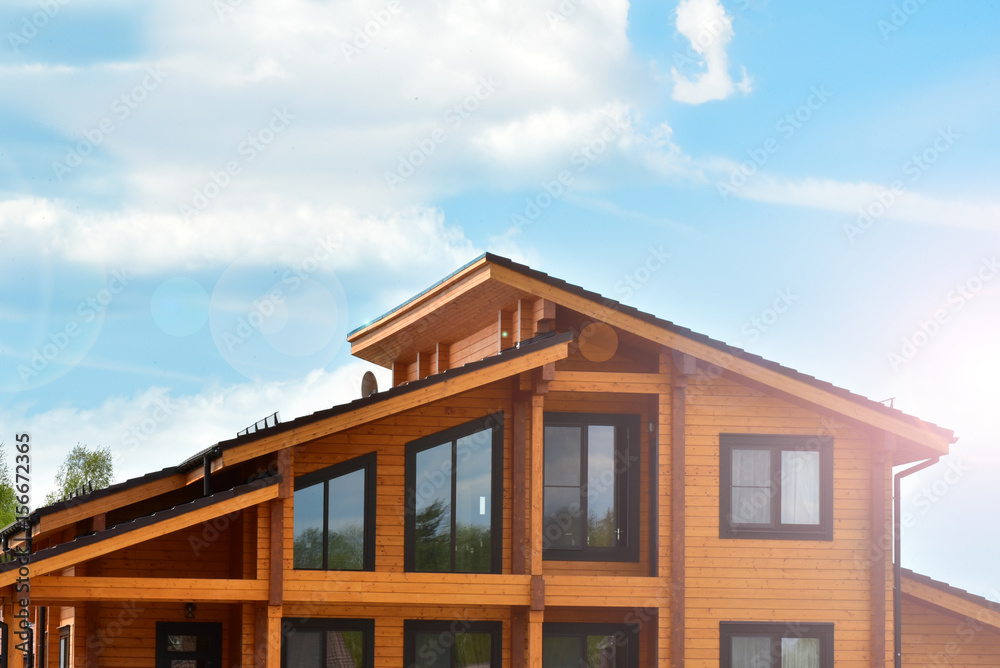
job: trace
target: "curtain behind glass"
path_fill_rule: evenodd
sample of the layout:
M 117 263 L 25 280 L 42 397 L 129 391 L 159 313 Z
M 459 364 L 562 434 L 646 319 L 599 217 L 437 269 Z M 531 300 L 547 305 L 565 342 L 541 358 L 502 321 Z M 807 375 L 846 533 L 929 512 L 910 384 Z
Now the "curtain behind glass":
M 816 638 L 782 638 L 781 643 L 782 664 L 783 668 L 820 668 L 820 640 Z
M 772 668 L 775 664 L 774 657 L 771 651 L 771 641 L 770 637 L 735 636 L 731 638 L 732 646 L 732 668 Z
M 820 524 L 819 479 L 820 453 L 815 451 L 781 451 L 782 478 L 781 497 L 781 523 L 786 524 L 799 524 L 816 525 Z

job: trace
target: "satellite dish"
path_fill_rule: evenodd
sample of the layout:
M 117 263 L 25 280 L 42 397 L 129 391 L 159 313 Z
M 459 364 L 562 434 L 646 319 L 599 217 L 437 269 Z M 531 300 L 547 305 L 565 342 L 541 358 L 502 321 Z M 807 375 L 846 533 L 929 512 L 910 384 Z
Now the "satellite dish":
M 366 371 L 361 382 L 361 392 L 362 398 L 366 398 L 378 392 L 377 380 L 374 374 L 370 371 Z
M 586 359 L 592 362 L 604 362 L 610 360 L 617 351 L 618 343 L 618 335 L 612 327 L 602 322 L 594 322 L 584 327 L 579 336 L 578 344 L 580 351 Z

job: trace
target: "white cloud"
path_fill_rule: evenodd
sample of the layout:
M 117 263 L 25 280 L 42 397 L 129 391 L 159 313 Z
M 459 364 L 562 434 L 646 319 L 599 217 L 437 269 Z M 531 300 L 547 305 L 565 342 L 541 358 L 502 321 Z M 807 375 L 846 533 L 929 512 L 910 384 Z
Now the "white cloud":
M 288 382 L 257 382 L 221 387 L 209 387 L 197 395 L 176 396 L 166 387 L 151 387 L 130 397 L 110 397 L 95 409 L 57 408 L 27 416 L 24 406 L 0 410 L 0 422 L 11 425 L 19 432 L 28 431 L 32 440 L 33 505 L 40 506 L 45 495 L 53 489 L 56 470 L 72 447 L 79 442 L 91 447 L 106 446 L 112 450 L 117 482 L 181 463 L 184 459 L 217 442 L 235 437 L 238 431 L 278 410 L 285 421 L 359 398 L 361 377 L 367 369 L 375 372 L 381 388 L 386 389 L 391 385 L 388 371 L 363 362 L 353 362 L 330 372 L 317 369 L 302 379 Z
M 752 85 L 744 67 L 741 80 L 735 84 L 729 72 L 729 60 L 727 48 L 734 34 L 731 20 L 719 0 L 681 0 L 676 9 L 676 29 L 691 42 L 691 51 L 703 62 L 704 70 L 692 80 L 673 67 L 672 72 L 674 82 L 673 99 L 690 104 L 699 104 L 709 101 L 727 99 L 737 89 L 748 94 Z
M 765 202 L 835 211 L 853 214 L 852 221 L 866 211 L 875 225 L 879 219 L 887 219 L 958 228 L 995 231 L 1000 220 L 1000 203 L 985 201 L 973 202 L 941 199 L 906 190 L 893 192 L 889 186 L 866 182 L 845 182 L 828 179 L 805 178 L 795 179 L 775 177 L 759 173 L 732 194 L 743 198 Z M 733 170 L 741 169 L 734 162 Z
M 211 208 L 185 222 L 178 216 L 129 208 L 116 212 L 79 209 L 66 202 L 26 197 L 0 203 L 0 228 L 15 242 L 21 233 L 32 236 L 47 254 L 76 263 L 129 269 L 135 274 L 145 274 L 184 267 L 189 269 L 226 264 L 252 253 L 265 262 L 301 261 L 301 251 L 322 245 L 333 270 L 349 270 L 371 265 L 401 268 L 459 266 L 479 253 L 460 227 L 447 225 L 439 208 L 414 207 L 377 214 L 360 212 L 341 206 L 292 205 L 275 199 L 264 209 L 241 209 Z M 282 258 L 283 249 L 298 255 Z

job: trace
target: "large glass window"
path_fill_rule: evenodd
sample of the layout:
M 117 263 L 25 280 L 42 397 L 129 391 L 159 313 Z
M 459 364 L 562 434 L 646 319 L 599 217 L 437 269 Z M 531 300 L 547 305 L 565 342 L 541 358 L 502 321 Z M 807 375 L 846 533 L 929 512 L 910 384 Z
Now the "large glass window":
M 720 626 L 720 668 L 833 668 L 833 624 L 767 623 L 744 623 L 722 622 Z
M 407 445 L 406 570 L 428 572 L 499 572 L 501 565 L 500 551 L 502 538 L 502 414 L 497 414 L 411 443 Z
M 545 623 L 543 627 L 543 668 L 638 668 L 638 641 L 634 626 L 618 624 Z
M 547 413 L 545 417 L 544 440 L 544 558 L 578 560 L 637 560 L 638 554 L 639 416 L 586 414 Z
M 404 665 L 410 668 L 501 668 L 502 626 L 499 622 L 439 621 L 407 620 L 404 625 Z
M 720 538 L 770 538 L 832 540 L 832 439 L 828 437 L 772 435 L 720 434 Z
M 282 622 L 282 668 L 371 668 L 374 664 L 374 620 L 346 619 L 312 619 L 284 618 Z
M 376 454 L 371 453 L 351 460 L 301 476 L 296 479 L 294 502 L 294 540 L 293 563 L 295 569 L 374 570 L 374 549 Z

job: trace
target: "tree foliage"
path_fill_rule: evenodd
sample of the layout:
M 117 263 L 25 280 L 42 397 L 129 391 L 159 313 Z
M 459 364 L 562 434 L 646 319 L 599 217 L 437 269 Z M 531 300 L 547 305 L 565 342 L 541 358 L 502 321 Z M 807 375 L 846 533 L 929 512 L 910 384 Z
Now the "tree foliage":
M 70 497 L 76 490 L 85 485 L 92 485 L 94 490 L 100 489 L 111 485 L 114 477 L 112 452 L 108 446 L 91 449 L 79 442 L 70 452 L 59 468 L 56 475 L 56 490 L 46 495 L 45 504 L 48 505 Z
M 0 528 L 5 527 L 11 524 L 15 521 L 15 511 L 16 503 L 13 482 L 5 450 L 1 441 L 0 443 Z

